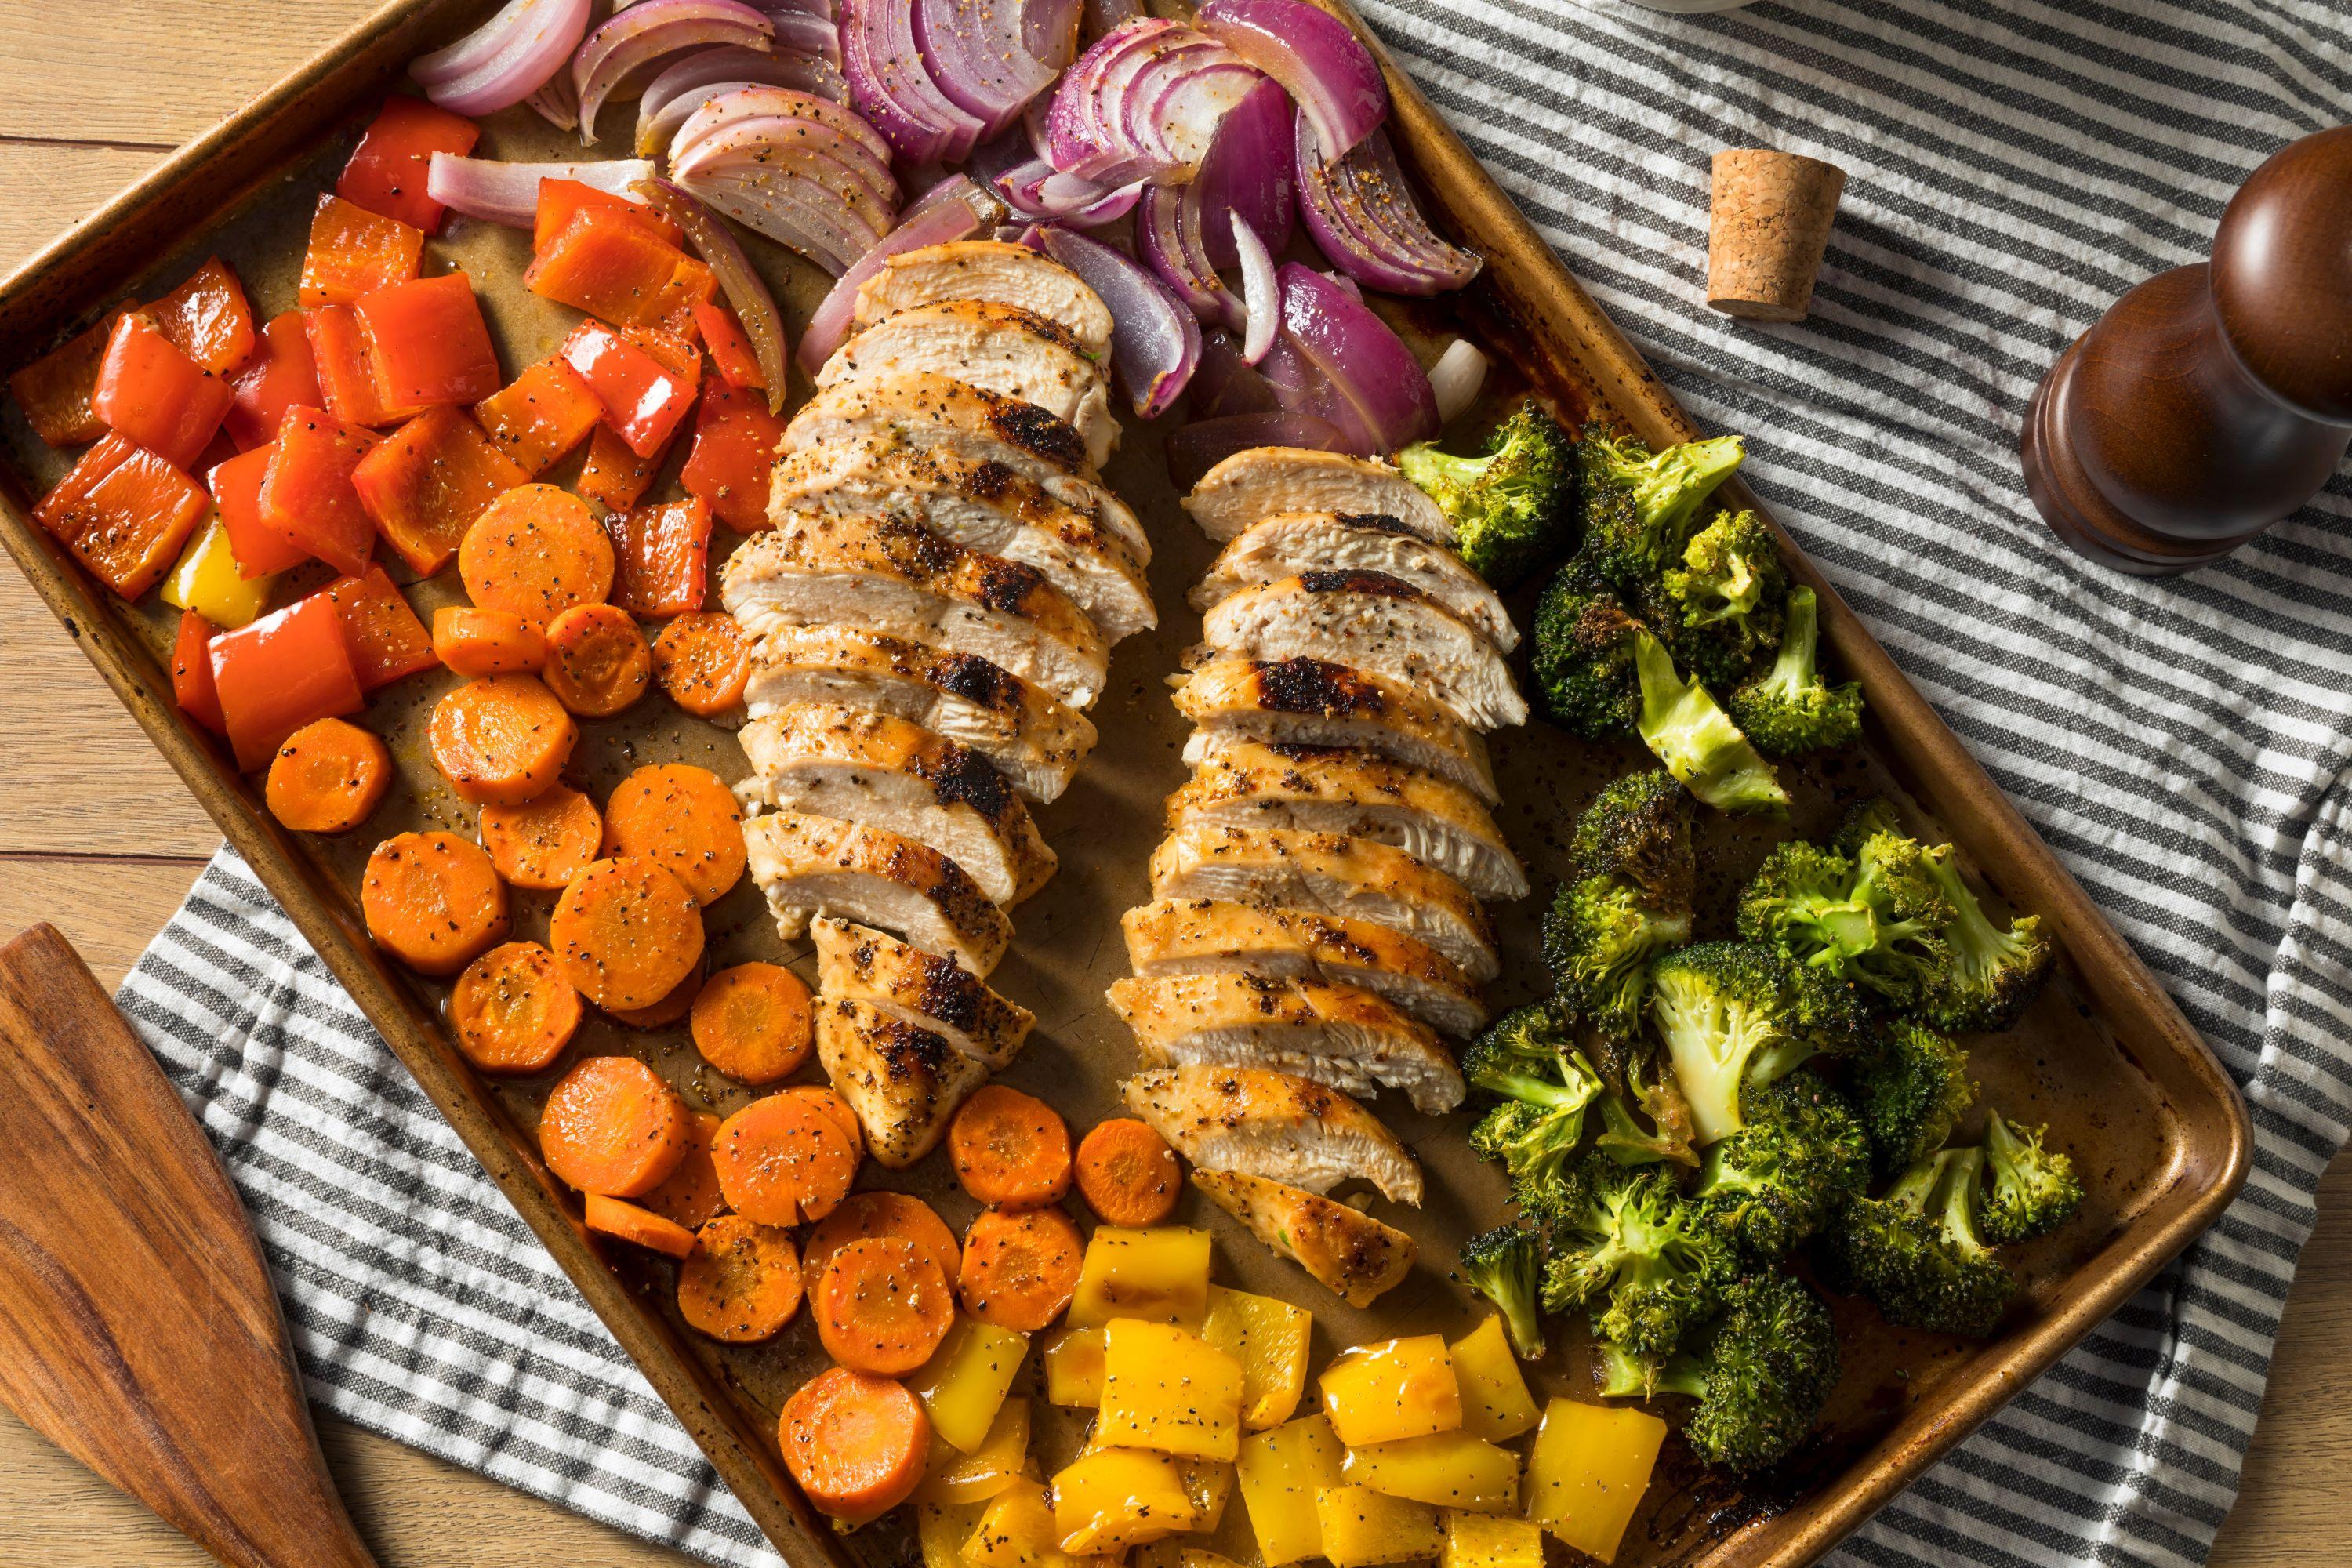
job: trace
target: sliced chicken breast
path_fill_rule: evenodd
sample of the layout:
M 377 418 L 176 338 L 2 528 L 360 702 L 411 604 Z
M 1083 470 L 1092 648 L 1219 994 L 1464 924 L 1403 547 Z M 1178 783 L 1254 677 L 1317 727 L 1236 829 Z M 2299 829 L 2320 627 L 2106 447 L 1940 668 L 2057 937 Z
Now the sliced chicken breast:
M 984 1064 L 960 1051 L 940 1031 L 924 1028 L 856 997 L 820 995 L 815 1007 L 815 1043 L 819 1060 L 835 1089 L 848 1101 L 863 1127 L 868 1150 L 886 1168 L 904 1170 L 940 1144 L 957 1109 L 990 1076 Z
M 1096 292 L 1067 268 L 1029 247 L 996 240 L 966 240 L 921 247 L 891 257 L 858 289 L 854 323 L 862 329 L 912 309 L 947 300 L 982 300 L 1016 307 L 1060 325 L 1098 359 L 1108 351 L 1112 329 L 1111 314 Z
M 1129 1109 L 1156 1130 L 1194 1165 L 1206 1170 L 1240 1171 L 1324 1194 L 1354 1176 L 1368 1180 L 1391 1201 L 1418 1205 L 1423 1192 L 1423 1173 L 1410 1152 L 1381 1122 L 1358 1103 L 1335 1089 L 1297 1076 L 1263 1068 L 1221 1066 L 1150 1069 L 1129 1078 L 1122 1091 Z
M 940 851 L 888 831 L 845 820 L 784 810 L 751 816 L 742 824 L 751 870 L 788 940 L 801 934 L 813 916 L 830 915 L 891 931 L 927 951 L 947 954 L 983 978 L 997 963 L 1012 937 L 1012 922 L 968 874 Z
M 1266 660 L 1328 657 L 1429 692 L 1467 723 L 1485 731 L 1524 722 L 1528 713 L 1506 661 L 1492 642 L 1409 584 L 1379 572 L 1316 571 L 1235 592 L 1216 603 L 1203 616 L 1203 645 L 1222 655 Z
M 1099 481 L 1093 470 L 1085 441 L 1072 426 L 1035 405 L 934 372 L 912 372 L 860 378 L 819 392 L 794 414 L 777 449 L 784 455 L 828 443 L 885 434 L 919 448 L 942 445 L 974 461 L 1000 461 L 1127 540 L 1139 561 L 1149 563 L 1152 544 L 1133 511 Z
M 845 997 L 866 1003 L 882 1012 L 944 1037 L 958 1051 L 993 1070 L 1008 1066 L 1021 1049 L 1035 1020 L 1029 1011 L 1003 998 L 954 961 L 918 949 L 882 931 L 832 918 L 821 918 L 811 924 L 820 968 L 819 991 L 825 998 Z
M 1493 979 L 1500 968 L 1491 923 L 1475 898 L 1459 882 L 1392 847 L 1371 840 L 1301 830 L 1198 824 L 1177 828 L 1158 847 L 1150 859 L 1153 895 L 1159 899 L 1209 899 L 1316 911 L 1381 926 L 1433 948 L 1477 983 Z
M 1393 846 L 1459 881 L 1480 899 L 1516 900 L 1528 893 L 1528 879 L 1484 805 L 1469 791 L 1446 779 L 1368 752 L 1349 748 L 1269 744 L 1228 733 L 1206 737 L 1191 779 L 1168 800 L 1171 827 L 1196 824 L 1304 829 L 1365 838 Z
M 1485 1023 L 1487 1014 L 1475 988 L 1459 966 L 1428 945 L 1371 922 L 1313 912 L 1212 900 L 1163 900 L 1126 911 L 1121 922 L 1133 973 L 1145 977 L 1230 972 L 1276 978 L 1295 977 L 1362 986 L 1448 1035 L 1467 1037 Z
M 1375 572 L 1403 581 L 1508 653 L 1519 636 L 1496 592 L 1452 551 L 1428 541 L 1394 518 L 1318 512 L 1290 512 L 1264 518 L 1227 544 L 1189 597 L 1194 608 L 1204 611 L 1237 591 L 1313 572 Z
M 1107 998 L 1137 1037 L 1143 1063 L 1156 1068 L 1223 1064 L 1272 1068 L 1321 1082 L 1352 1095 L 1369 1097 L 1383 1087 L 1402 1089 L 1419 1111 L 1438 1114 L 1460 1105 L 1465 1094 L 1464 1078 L 1435 1031 L 1367 989 L 1297 976 L 1272 977 L 1239 971 L 1124 978 L 1108 988 Z
M 1098 468 L 1118 443 L 1119 429 L 1111 407 L 1107 370 L 1066 328 L 1015 306 L 965 300 L 928 304 L 900 312 L 858 333 L 836 350 L 814 379 L 819 389 L 872 377 L 918 372 L 940 374 L 1037 406 L 1075 427 L 1086 444 L 1088 463 Z
M 1056 697 L 1083 709 L 1102 691 L 1108 650 L 1092 621 L 1034 569 L 944 541 L 908 519 L 783 515 L 776 527 L 735 552 L 721 573 L 722 596 L 728 609 L 756 637 L 779 626 L 848 625 L 971 653 L 1045 687 Z
M 1059 797 L 1097 741 L 1092 721 L 1043 688 L 977 656 L 861 628 L 840 626 L 784 626 L 770 631 L 756 643 L 745 704 L 755 718 L 801 701 L 831 702 L 903 719 L 983 754 L 1032 799 L 1048 802 Z
M 1236 452 L 1211 468 L 1181 503 L 1196 522 L 1213 540 L 1231 541 L 1262 519 L 1276 513 L 1319 512 L 1391 517 L 1433 543 L 1452 544 L 1455 530 L 1442 510 L 1392 465 L 1381 460 L 1297 447 L 1268 447 Z
M 798 516 L 885 516 L 912 520 L 942 539 L 1034 568 L 1087 615 L 1111 643 L 1158 624 L 1143 569 L 1121 539 L 1000 462 L 972 462 L 941 447 L 918 448 L 880 435 L 814 447 L 784 458 L 773 469 L 771 508 Z
M 1353 1307 L 1367 1308 L 1408 1275 L 1417 1256 L 1417 1245 L 1410 1236 L 1343 1203 L 1273 1180 L 1239 1172 L 1195 1170 L 1190 1177 L 1195 1188 L 1243 1223 L 1265 1246 L 1290 1258 Z
M 1187 744 L 1184 760 L 1196 765 L 1213 742 L 1235 736 L 1271 743 L 1357 748 L 1437 775 L 1466 788 L 1490 805 L 1500 801 L 1484 741 L 1449 710 L 1418 690 L 1371 672 L 1316 658 L 1299 658 L 1271 661 L 1220 659 L 1197 667 L 1174 696 L 1175 706 L 1199 731 Z
M 983 755 L 902 719 L 835 704 L 796 703 L 749 721 L 737 735 L 755 772 L 736 787 L 746 803 L 881 827 L 947 854 L 1000 907 L 1010 907 L 1040 889 L 1055 871 L 1057 860 L 1008 780 Z

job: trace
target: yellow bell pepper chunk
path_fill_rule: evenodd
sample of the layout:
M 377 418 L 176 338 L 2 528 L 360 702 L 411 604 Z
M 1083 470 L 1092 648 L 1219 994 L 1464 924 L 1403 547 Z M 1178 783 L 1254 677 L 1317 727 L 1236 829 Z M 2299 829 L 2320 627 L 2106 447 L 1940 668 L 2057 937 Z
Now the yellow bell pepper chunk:
M 1491 1443 L 1506 1441 L 1533 1428 L 1540 1419 L 1540 1410 L 1532 1398 L 1499 1315 L 1490 1315 L 1469 1333 L 1448 1347 L 1464 1405 L 1463 1431 Z
M 1047 1400 L 1057 1406 L 1098 1408 L 1102 1394 L 1104 1331 L 1098 1328 L 1064 1328 L 1046 1342 L 1043 1352 Z
M 1208 1304 L 1202 1337 L 1236 1359 L 1244 1372 L 1242 1423 L 1247 1430 L 1263 1430 L 1291 1418 L 1303 1394 L 1313 1318 L 1307 1311 L 1276 1299 L 1211 1285 L 1208 1289 Z
M 1229 1461 L 1236 1458 L 1240 1437 L 1241 1364 L 1192 1333 L 1172 1325 L 1119 1318 L 1106 1327 L 1103 1395 L 1097 1428 L 1097 1441 L 1112 1447 L 1146 1448 L 1175 1455 Z
M 1062 1550 L 1054 1511 L 1041 1483 L 1024 1478 L 990 1500 L 963 1545 L 961 1554 L 968 1568 L 1097 1568 L 1098 1559 L 1072 1556 Z
M 1440 1336 L 1432 1334 L 1393 1340 L 1355 1348 L 1336 1358 L 1319 1376 L 1323 1409 L 1343 1444 L 1356 1447 L 1461 1428 L 1464 1423 L 1463 1401 L 1446 1343 Z
M 1317 1414 L 1250 1436 L 1242 1443 L 1236 1465 L 1237 1479 L 1264 1563 L 1272 1568 L 1323 1554 L 1322 1536 L 1315 1499 L 1319 1489 L 1339 1486 L 1343 1450 L 1327 1418 Z
M 1173 1461 L 1165 1455 L 1127 1448 L 1103 1447 L 1082 1456 L 1053 1477 L 1054 1516 L 1061 1550 L 1074 1555 L 1114 1553 L 1194 1528 L 1195 1509 Z
M 1177 1226 L 1156 1226 L 1145 1230 L 1100 1226 L 1090 1237 L 1082 1262 L 1081 1274 L 1065 1321 L 1075 1328 L 1102 1327 L 1117 1317 L 1175 1324 L 1197 1331 L 1206 1314 L 1212 1238 L 1207 1231 Z
M 1342 1486 L 1319 1489 L 1315 1500 L 1327 1559 L 1337 1568 L 1362 1568 L 1434 1558 L 1444 1549 L 1445 1534 L 1438 1509 L 1423 1503 L 1388 1496 L 1360 1486 Z
M 961 1453 L 975 1453 L 989 1438 L 1000 1407 L 1022 1367 L 1029 1336 L 961 1315 L 930 1359 L 907 1379 L 908 1387 L 922 1400 L 935 1433 Z
M 918 1538 L 921 1552 L 923 1568 L 968 1568 L 961 1550 L 986 1507 L 982 1502 L 961 1504 L 922 1503 L 917 1510 Z
M 1342 1479 L 1349 1484 L 1441 1507 L 1486 1513 L 1516 1512 L 1519 1500 L 1519 1463 L 1516 1454 L 1459 1431 L 1402 1439 L 1348 1450 L 1342 1463 Z
M 239 629 L 259 616 L 277 577 L 273 574 L 247 579 L 235 557 L 226 529 L 215 514 L 189 543 L 161 591 L 163 602 L 176 608 L 193 609 L 222 629 Z
M 1541 1528 L 1528 1520 L 1455 1510 L 1446 1514 L 1446 1543 L 1440 1560 L 1440 1568 L 1543 1568 L 1544 1557 Z
M 1014 1397 L 1003 1400 L 984 1442 L 969 1454 L 960 1452 L 935 1433 L 934 1447 L 924 1479 L 913 1495 L 917 1502 L 941 1504 L 978 1503 L 999 1494 L 1027 1470 L 1032 1405 L 1026 1397 Z
M 1663 1420 L 1635 1409 L 1593 1405 L 1554 1397 L 1547 1407 L 1528 1459 L 1526 1517 L 1572 1547 L 1606 1563 L 1612 1561 L 1646 1488 L 1667 1427 Z

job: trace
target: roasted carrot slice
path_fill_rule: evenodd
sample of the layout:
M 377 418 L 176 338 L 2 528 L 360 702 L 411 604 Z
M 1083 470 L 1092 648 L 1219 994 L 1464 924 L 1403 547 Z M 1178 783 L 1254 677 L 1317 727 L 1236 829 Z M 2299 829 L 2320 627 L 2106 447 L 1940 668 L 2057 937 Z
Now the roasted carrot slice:
M 654 619 L 699 610 L 704 603 L 711 523 L 709 506 L 698 496 L 687 500 L 639 507 L 606 520 L 616 552 L 612 601 L 636 616 Z
M 247 365 L 257 344 L 256 322 L 246 294 L 235 272 L 217 258 L 211 258 L 170 293 L 144 308 L 163 335 L 207 374 L 217 376 L 234 376 Z
M 110 334 L 92 395 L 92 410 L 107 426 L 183 469 L 195 466 L 235 400 L 235 391 L 228 382 L 207 372 L 168 339 L 150 314 L 136 310 L 120 318 Z
M 605 841 L 608 852 L 646 857 L 670 869 L 703 906 L 715 902 L 736 884 L 747 867 L 740 808 L 731 791 L 709 771 L 688 763 L 641 766 L 614 789 L 605 807 Z
M 649 1067 L 631 1057 L 589 1057 L 573 1065 L 551 1092 L 542 1110 L 538 1133 L 543 1159 L 551 1173 L 581 1192 L 635 1198 L 657 1187 L 683 1159 L 691 1133 L 687 1111 L 675 1092 Z
M 806 1239 L 803 1268 L 807 1290 L 814 1297 L 824 1268 L 835 1253 L 853 1241 L 870 1237 L 891 1237 L 908 1243 L 940 1268 L 943 1279 L 955 1279 L 960 1267 L 960 1249 L 951 1231 L 930 1206 L 912 1195 L 890 1191 L 874 1190 L 854 1193 L 814 1227 Z
M 966 1235 L 959 1279 L 960 1291 L 965 1308 L 972 1316 L 995 1326 L 1024 1331 L 1042 1331 L 1063 1312 L 1072 1300 L 1081 1269 L 1083 1243 L 1074 1221 L 1056 1207 L 1013 1212 L 989 1209 L 977 1216 Z
M 436 763 L 460 798 L 478 805 L 518 805 L 534 798 L 555 783 L 577 740 L 577 730 L 570 715 L 539 679 L 528 674 L 476 677 L 446 694 L 436 706 L 428 727 L 428 741 Z
M 351 479 L 362 506 L 383 538 L 420 577 L 439 572 L 457 552 L 472 523 L 502 494 L 529 483 L 530 476 L 509 460 L 467 415 L 453 407 L 435 407 L 409 421 L 368 452 L 353 469 Z
M 583 1219 L 587 1228 L 683 1260 L 694 1250 L 697 1240 L 694 1232 L 664 1216 L 630 1203 L 598 1194 L 588 1194 L 584 1199 Z
M 727 968 L 710 976 L 694 1002 L 689 1027 L 698 1050 L 713 1068 L 738 1082 L 762 1086 L 788 1076 L 807 1061 L 813 1047 L 813 1019 L 809 989 L 792 971 L 768 963 L 753 962 Z
M 862 1158 L 865 1147 L 864 1133 L 854 1109 L 839 1091 L 829 1085 L 796 1085 L 775 1090 L 773 1095 L 801 1099 L 822 1110 L 840 1125 L 851 1147 Z
M 368 860 L 362 885 L 362 911 L 372 940 L 414 970 L 431 975 L 453 974 L 505 936 L 509 925 L 505 889 L 482 849 L 451 832 L 402 833 L 380 843 Z
M 1103 1222 L 1118 1226 L 1139 1227 L 1160 1224 L 1173 1212 L 1181 1190 L 1181 1170 L 1172 1148 L 1157 1131 L 1140 1121 L 1118 1117 L 1099 1122 L 1079 1142 L 1076 1157 L 1076 1183 L 1087 1202 Z
M 725 1209 L 724 1197 L 719 1184 L 712 1152 L 721 1119 L 707 1112 L 691 1112 L 688 1145 L 677 1166 L 661 1184 L 637 1200 L 643 1206 L 690 1230 L 698 1228 Z
M 52 447 L 78 447 L 102 437 L 108 427 L 90 407 L 100 367 L 114 325 L 131 307 L 119 304 L 106 311 L 94 324 L 10 377 L 8 386 L 37 436 Z
M 482 842 L 499 875 L 515 887 L 541 891 L 561 891 L 597 859 L 601 850 L 603 826 L 601 814 L 585 795 L 559 784 L 520 805 L 483 805 L 478 820 Z
M 431 153 L 438 151 L 462 157 L 472 150 L 480 133 L 475 122 L 415 98 L 393 94 L 362 138 L 337 181 L 336 195 L 371 212 L 405 223 L 428 235 L 437 232 L 446 212 L 444 205 L 430 196 L 427 185 Z
M 653 642 L 652 658 L 655 679 L 679 709 L 698 716 L 712 717 L 741 704 L 751 667 L 751 641 L 732 615 L 722 612 L 695 612 L 680 615 L 669 622 Z
M 929 1418 L 918 1396 L 895 1381 L 835 1366 L 804 1383 L 785 1404 L 780 1424 L 780 1443 L 789 1469 L 814 1508 L 845 1523 L 863 1523 L 902 1503 L 922 1481 L 933 1436 Z
M 322 195 L 315 210 L 299 286 L 299 302 L 306 307 L 335 304 L 349 305 L 381 288 L 417 277 L 425 237 L 423 231 L 401 221 L 378 215 L 333 195 Z
M 606 1009 L 608 1016 L 626 1026 L 645 1030 L 665 1028 L 688 1016 L 705 982 L 698 967 L 656 1003 L 641 1008 Z
M 560 973 L 551 952 L 536 942 L 510 942 L 489 949 L 469 963 L 455 983 L 448 1013 L 459 1049 L 474 1066 L 485 1072 L 523 1074 L 541 1072 L 555 1062 L 576 1031 L 584 1013 L 577 992 Z
M 722 1190 L 732 1210 L 765 1224 L 790 1225 L 823 1218 L 846 1196 L 857 1164 L 857 1151 L 835 1120 L 823 1108 L 802 1096 L 777 1093 L 754 1101 L 723 1121 L 713 1152 Z
M 677 1288 L 679 1311 L 689 1325 L 712 1337 L 730 1343 L 751 1343 L 768 1339 L 782 1330 L 797 1311 L 803 1298 L 802 1276 L 793 1239 L 786 1230 L 724 1214 L 699 1226 L 696 1247 L 680 1268 Z
M 1067 1129 L 1060 1115 L 1042 1100 L 1003 1085 L 984 1084 L 959 1109 L 951 1123 L 948 1140 L 951 1166 L 964 1190 L 978 1202 L 1003 1208 L 1032 1208 L 1056 1201 L 1068 1191 L 1072 1177 L 1072 1152 Z
M 388 406 L 425 406 L 475 404 L 498 391 L 502 382 L 497 355 L 469 279 L 461 271 L 392 284 L 365 295 L 355 305 L 374 353 L 380 393 Z
M 264 796 L 270 812 L 284 826 L 299 831 L 325 834 L 344 832 L 364 821 L 384 796 L 393 773 L 389 750 L 379 737 L 341 718 L 318 719 L 297 731 L 280 745 L 269 766 Z
M 602 405 L 575 371 L 561 358 L 550 358 L 528 367 L 512 383 L 476 405 L 475 417 L 500 451 L 533 479 L 586 438 L 604 415 Z
M 577 605 L 558 615 L 546 629 L 547 658 L 542 678 L 566 709 L 583 717 L 607 718 L 624 711 L 642 696 L 651 682 L 652 660 L 647 642 L 630 614 L 610 604 Z
M 439 662 L 428 633 L 404 596 L 381 567 L 371 563 L 361 575 L 339 579 L 321 591 L 334 605 L 343 630 L 354 670 L 363 691 L 371 692 L 403 677 L 435 667 Z
M 614 512 L 624 512 L 639 502 L 664 461 L 667 446 L 644 458 L 635 453 L 606 426 L 600 424 L 593 430 L 576 487 L 581 494 Z
M 157 454 L 120 435 L 109 435 L 87 451 L 36 507 L 35 518 L 97 577 L 125 600 L 139 598 L 163 578 L 205 513 L 205 494 L 189 476 Z
M 846 1242 L 828 1261 L 812 1301 L 822 1344 L 837 1363 L 851 1369 L 887 1376 L 905 1375 L 921 1366 L 935 1352 L 954 1322 L 956 1297 L 938 1262 L 910 1241 L 890 1237 L 868 1237 Z
M 547 642 L 543 634 L 520 616 L 510 612 L 448 605 L 435 611 L 432 627 L 432 647 L 442 662 L 457 674 L 467 677 L 539 671 L 547 660 Z
M 478 607 L 509 611 L 542 629 L 563 611 L 577 605 L 604 602 L 611 590 L 615 567 L 613 543 L 586 503 L 551 484 L 526 484 L 500 496 L 470 525 L 459 551 L 460 574 L 471 601 Z
M 694 897 L 673 875 L 654 861 L 620 857 L 594 861 L 566 887 L 551 918 L 550 941 L 567 976 L 587 999 L 608 1010 L 646 1007 L 661 1000 L 697 969 L 702 958 L 705 933 Z

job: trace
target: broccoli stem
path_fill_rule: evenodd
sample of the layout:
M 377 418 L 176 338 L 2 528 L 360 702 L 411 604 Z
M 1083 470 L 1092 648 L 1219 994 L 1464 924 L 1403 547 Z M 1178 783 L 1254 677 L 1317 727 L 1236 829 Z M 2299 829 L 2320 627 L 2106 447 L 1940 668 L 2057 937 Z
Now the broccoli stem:
M 1643 697 L 1636 729 L 1667 770 L 1699 799 L 1721 810 L 1784 815 L 1790 801 L 1775 773 L 1699 682 L 1683 682 L 1669 654 L 1647 628 L 1635 629 L 1635 668 Z

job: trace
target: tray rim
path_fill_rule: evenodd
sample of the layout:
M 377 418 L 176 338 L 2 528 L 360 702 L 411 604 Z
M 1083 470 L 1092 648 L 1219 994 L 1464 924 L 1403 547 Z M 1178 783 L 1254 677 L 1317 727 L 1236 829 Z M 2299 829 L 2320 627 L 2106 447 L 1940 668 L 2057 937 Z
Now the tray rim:
M 1692 1560 L 1711 1568 L 1801 1568 L 1826 1552 L 2087 1334 L 2221 1215 L 2251 1171 L 2251 1122 L 2241 1091 L 2137 955 L 1778 522 L 1795 575 L 1821 595 L 1824 634 L 1869 696 L 1874 747 L 1910 769 L 1914 791 L 1938 814 L 1976 865 L 2016 902 L 2045 915 L 2123 1049 L 2122 1023 L 2167 1053 L 2149 1072 L 2202 1102 L 2166 1096 L 2182 1123 L 2169 1184 L 2072 1277 L 2048 1311 L 1988 1346 L 1837 1477 L 1780 1516 L 1743 1525 Z M 0 464 L 0 542 L 103 678 L 686 1428 L 776 1549 L 795 1564 L 846 1560 L 784 1471 L 779 1452 L 660 1316 L 645 1310 L 600 1256 L 536 1153 L 366 937 L 347 894 L 323 876 L 168 701 L 169 680 L 100 588 L 34 522 L 12 467 Z M 120 231 L 145 218 L 218 163 L 256 164 L 247 189 L 286 159 L 270 145 L 287 123 L 341 121 L 365 91 L 394 77 L 422 39 L 486 0 L 387 0 L 247 105 L 177 151 L 0 279 L 0 341 L 22 345 L 103 300 L 140 266 L 84 266 Z M 1487 281 L 1528 336 L 1530 358 L 1589 382 L 1643 439 L 1661 444 L 1701 434 L 1641 356 L 1345 0 L 1313 0 L 1366 38 L 1388 79 L 1399 154 L 1433 199 L 1434 216 L 1488 257 Z M 52 290 L 79 303 L 61 310 L 38 298 Z M 1735 497 L 1770 519 L 1742 481 Z

